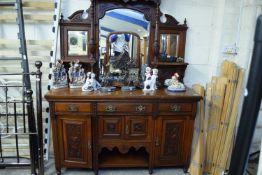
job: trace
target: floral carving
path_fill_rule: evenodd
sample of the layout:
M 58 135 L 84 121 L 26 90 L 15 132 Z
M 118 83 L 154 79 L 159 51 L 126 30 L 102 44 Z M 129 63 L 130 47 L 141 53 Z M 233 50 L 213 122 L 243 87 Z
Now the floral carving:
M 167 123 L 166 126 L 165 136 L 164 153 L 166 155 L 171 155 L 176 156 L 178 153 L 178 145 L 180 144 L 179 141 L 179 135 L 180 125 L 176 123 Z
M 78 158 L 82 159 L 83 157 L 82 141 L 81 139 L 82 133 L 82 129 L 81 125 L 77 124 L 67 124 L 66 127 L 67 132 L 68 148 L 68 156 L 71 158 Z

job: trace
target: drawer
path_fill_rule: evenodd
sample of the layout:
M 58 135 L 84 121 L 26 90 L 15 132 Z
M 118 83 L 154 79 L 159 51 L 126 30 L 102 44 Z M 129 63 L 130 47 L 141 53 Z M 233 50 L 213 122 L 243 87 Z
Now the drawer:
M 191 112 L 192 110 L 192 103 L 160 103 L 159 106 L 159 113 L 169 113 L 184 112 Z
M 56 103 L 55 106 L 55 112 L 91 112 L 91 104 L 89 103 Z
M 127 113 L 125 114 L 132 113 L 148 113 L 152 112 L 152 104 L 148 103 L 98 103 L 97 107 L 97 111 L 101 113 L 111 113 L 115 112 L 120 113 Z

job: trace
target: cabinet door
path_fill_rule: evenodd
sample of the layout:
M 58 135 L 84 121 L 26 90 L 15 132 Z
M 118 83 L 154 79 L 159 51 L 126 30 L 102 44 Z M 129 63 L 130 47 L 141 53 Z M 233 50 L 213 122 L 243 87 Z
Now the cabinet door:
M 152 122 L 152 118 L 149 116 L 126 116 L 125 121 L 125 136 L 127 139 L 140 140 L 146 140 L 150 139 L 151 135 L 151 128 L 153 127 Z
M 74 116 L 66 115 L 64 116 L 58 116 L 58 127 L 60 151 L 61 159 L 61 163 L 66 166 L 69 167 L 81 167 L 90 168 L 92 167 L 92 163 L 91 140 L 91 121 L 90 117 L 86 116 Z
M 99 134 L 100 138 L 107 139 L 121 139 L 123 136 L 122 129 L 123 121 L 122 116 L 115 117 L 113 116 L 103 116 L 99 117 Z
M 184 128 L 184 120 L 173 119 L 175 118 L 171 116 L 167 117 L 168 116 L 164 117 L 159 117 L 159 118 L 157 122 L 157 131 L 155 134 L 155 147 L 156 145 L 155 153 L 156 157 L 155 162 L 157 166 L 166 166 L 181 165 L 183 164 L 183 160 L 182 156 L 183 152 L 183 148 Z

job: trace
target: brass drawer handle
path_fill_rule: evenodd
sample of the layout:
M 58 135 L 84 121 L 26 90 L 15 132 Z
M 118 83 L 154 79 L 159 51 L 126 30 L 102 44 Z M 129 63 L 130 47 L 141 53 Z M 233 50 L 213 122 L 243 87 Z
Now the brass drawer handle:
M 71 112 L 75 112 L 79 111 L 79 109 L 77 105 L 71 104 L 69 105 L 68 106 L 68 111 Z
M 181 111 L 181 106 L 176 104 L 170 106 L 170 111 L 174 112 L 178 112 Z
M 108 105 L 105 107 L 105 111 L 108 112 L 115 112 L 116 111 L 116 107 L 112 105 Z
M 138 112 L 144 112 L 146 110 L 146 106 L 144 105 L 137 105 L 135 109 L 137 113 Z
M 127 124 L 125 127 L 125 134 L 128 135 L 129 133 L 129 126 Z
M 160 140 L 158 136 L 157 136 L 155 141 L 155 145 L 158 146 L 160 145 Z
M 92 146 L 91 147 L 91 143 L 92 142 L 88 141 L 88 149 L 91 150 Z

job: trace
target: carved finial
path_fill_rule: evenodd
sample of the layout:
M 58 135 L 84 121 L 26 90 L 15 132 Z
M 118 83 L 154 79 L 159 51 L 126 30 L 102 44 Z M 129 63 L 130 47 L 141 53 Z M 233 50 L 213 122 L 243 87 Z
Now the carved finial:
M 31 97 L 33 93 L 34 92 L 30 89 L 25 91 L 27 92 L 26 93 L 27 97 Z
M 187 25 L 187 21 L 185 17 L 184 24 L 185 25 Z
M 42 62 L 41 61 L 37 61 L 36 60 L 35 65 L 37 68 L 38 69 L 40 69 L 42 65 Z
M 62 21 L 64 17 L 62 13 L 61 12 L 61 16 L 60 18 Z

